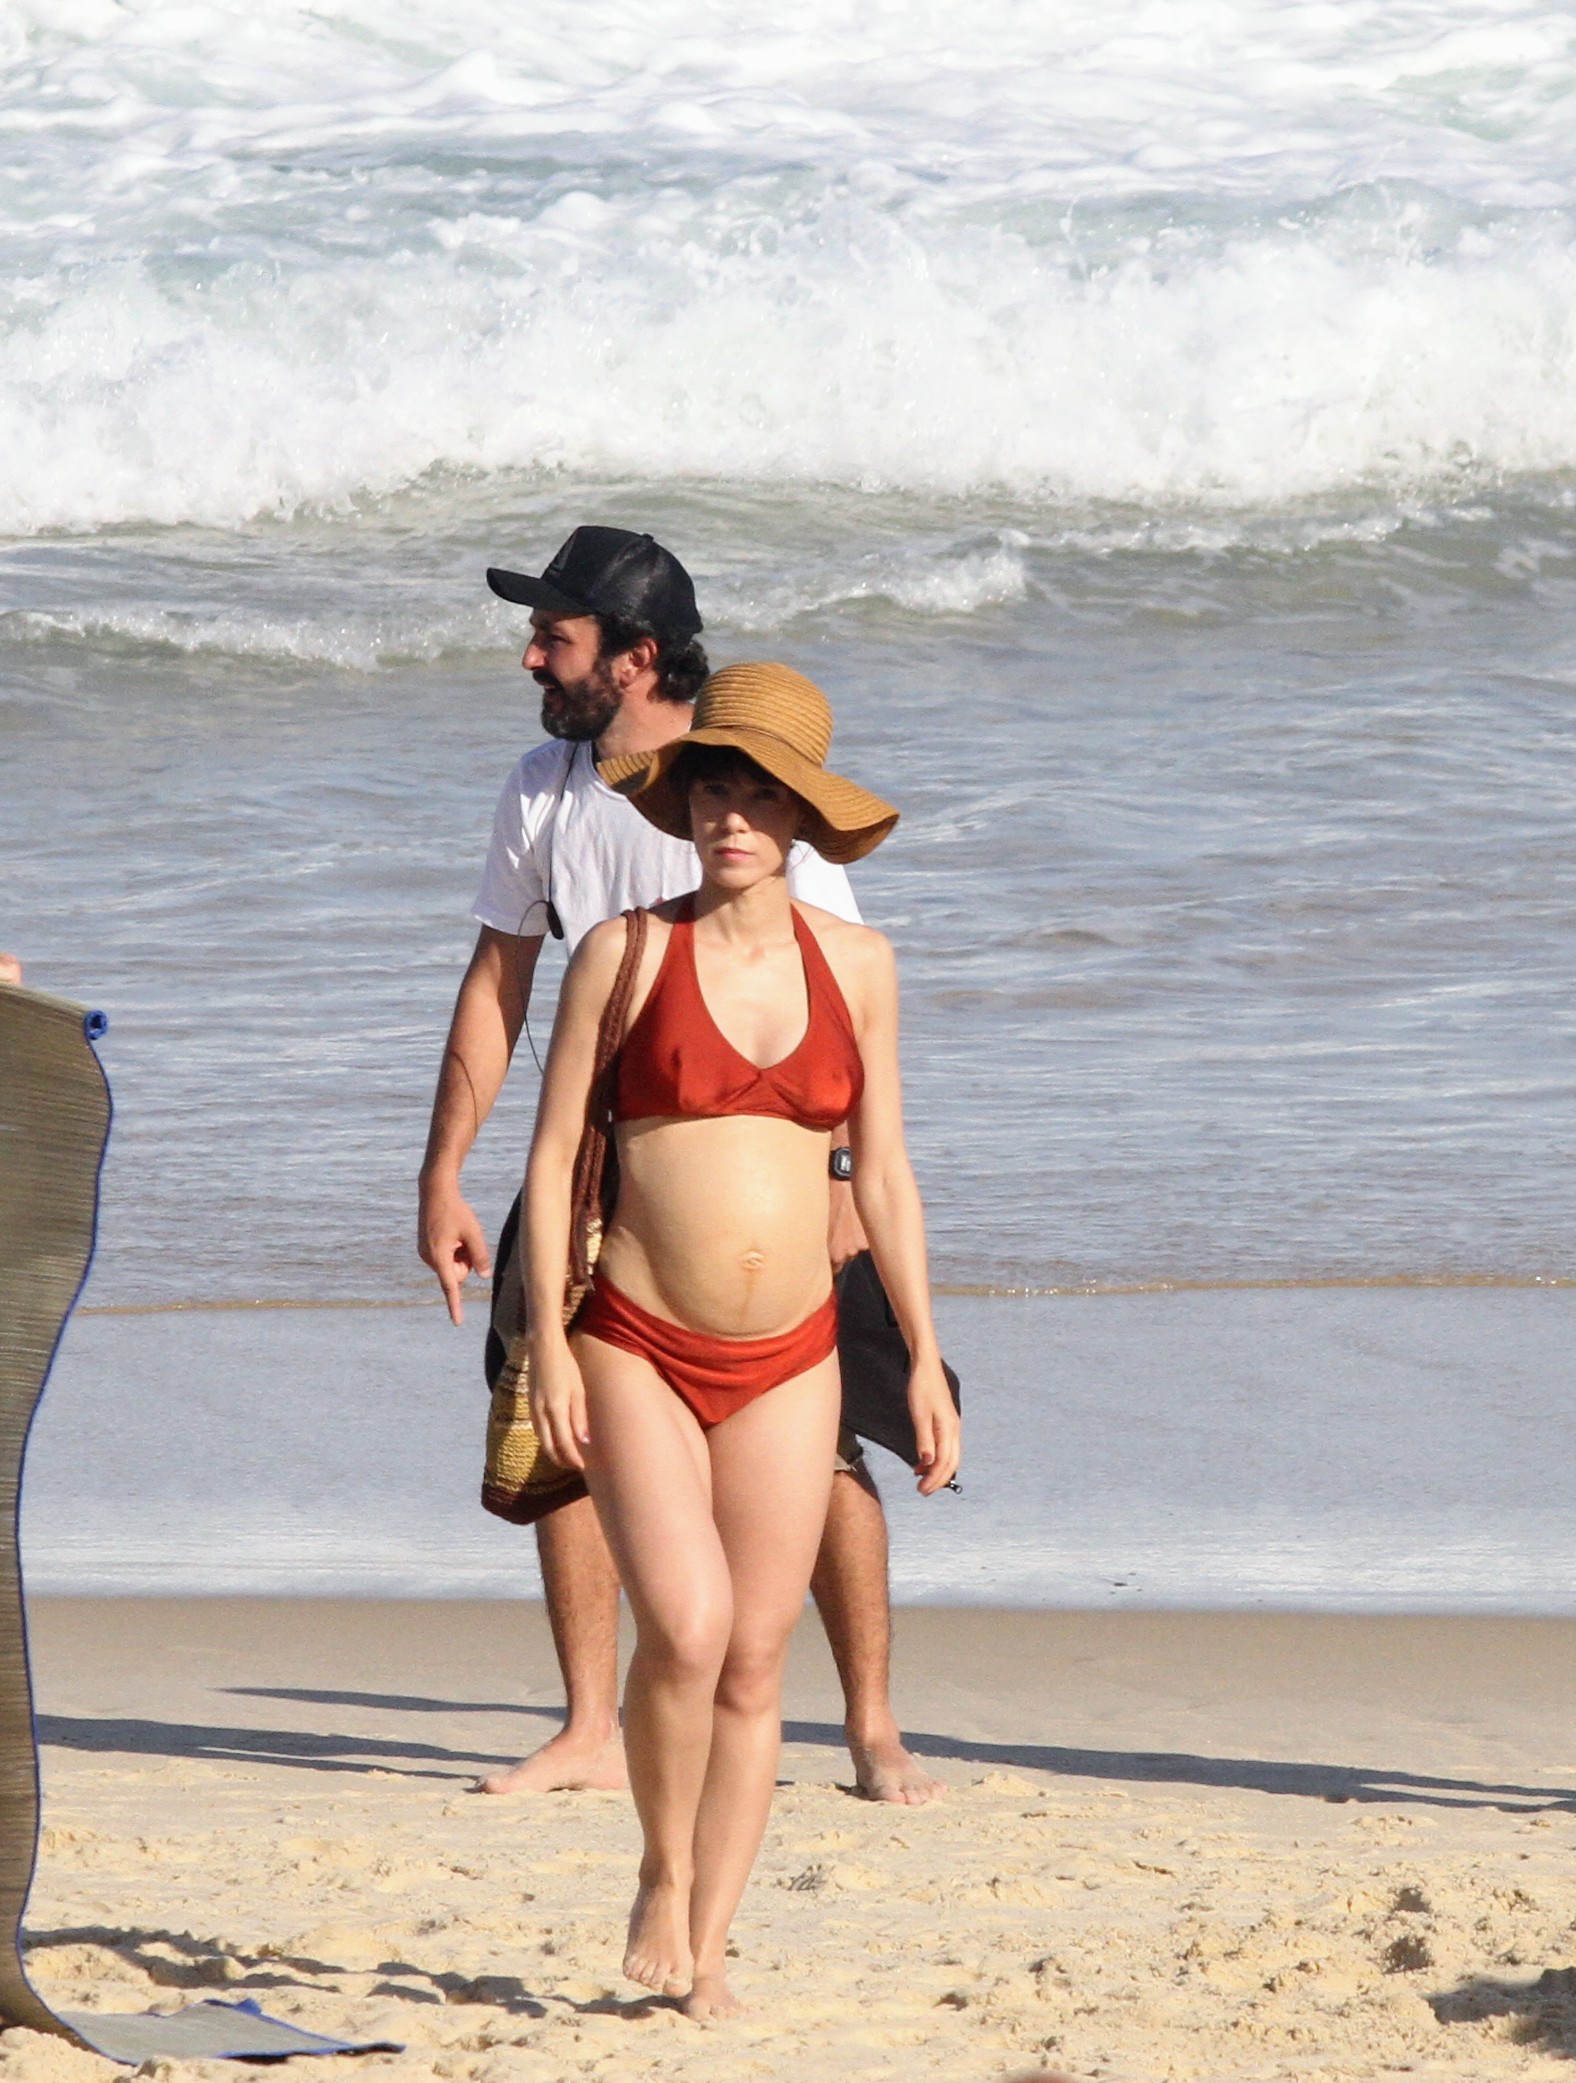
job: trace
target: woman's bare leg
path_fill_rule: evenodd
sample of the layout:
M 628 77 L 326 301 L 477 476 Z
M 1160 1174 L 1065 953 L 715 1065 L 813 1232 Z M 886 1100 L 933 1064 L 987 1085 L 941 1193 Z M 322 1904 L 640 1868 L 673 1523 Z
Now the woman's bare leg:
M 768 1817 L 781 1738 L 781 1679 L 789 1637 L 801 1614 L 827 1513 L 840 1401 L 836 1356 L 759 1398 L 705 1435 L 711 1463 L 712 1513 L 732 1584 L 733 1618 L 716 1691 L 711 1752 L 695 1825 L 690 1927 L 694 1981 L 685 2009 L 694 2017 L 729 2015 L 737 2007 L 727 1986 L 725 1953 L 728 1930 L 755 1860 Z
M 637 1643 L 625 1684 L 625 1745 L 631 1789 L 645 1836 L 639 1890 L 631 1917 L 625 1973 L 666 1995 L 685 1995 L 693 1981 L 689 1926 L 697 1815 L 712 1745 L 714 1698 L 732 1627 L 733 1610 L 727 1559 L 712 1516 L 711 1477 L 704 1436 L 692 1414 L 647 1362 L 589 1337 L 573 1341 L 587 1390 L 589 1485 L 637 1623 Z

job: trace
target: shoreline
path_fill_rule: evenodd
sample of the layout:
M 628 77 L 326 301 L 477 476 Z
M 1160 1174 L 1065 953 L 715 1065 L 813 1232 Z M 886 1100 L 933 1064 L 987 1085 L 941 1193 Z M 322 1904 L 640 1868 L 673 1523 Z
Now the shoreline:
M 1544 1273 L 1401 1272 L 1381 1275 L 1271 1276 L 1253 1278 L 1161 1276 L 1151 1280 L 1097 1281 L 1039 1285 L 932 1281 L 931 1293 L 939 1297 L 1008 1300 L 1067 1299 L 1186 1294 L 1399 1290 L 1557 1290 L 1576 1287 L 1576 1275 Z M 411 1294 L 392 1297 L 226 1297 L 79 1305 L 72 1315 L 86 1317 L 144 1316 L 278 1310 L 326 1310 L 445 1309 L 443 1297 Z M 479 1288 L 466 1299 L 480 1309 L 485 1305 Z
M 738 1922 L 739 1981 L 755 2015 L 727 2029 L 697 2027 L 619 1979 L 618 1957 L 638 1838 L 627 1796 L 588 1793 L 489 1800 L 466 1791 L 473 1775 L 540 1742 L 558 1720 L 557 1679 L 541 1607 L 524 1601 L 42 1598 L 31 1603 L 47 1826 L 28 1920 L 35 1974 L 55 2000 L 108 2011 L 254 1994 L 267 2011 L 331 2033 L 402 2040 L 406 2054 L 371 2058 L 392 2077 L 534 2083 L 640 2074 L 703 2083 L 835 2073 L 857 2079 L 1000 2079 L 1042 2066 L 1125 2083 L 1365 2079 L 1398 2069 L 1468 2082 L 1566 2076 L 1575 2050 L 1576 1620 L 903 1608 L 896 1616 L 895 1691 L 902 1722 L 951 1791 L 933 1808 L 882 1809 L 852 1797 L 834 1671 L 813 1617 L 796 1633 L 785 1698 L 787 1737 L 767 1843 Z M 23 2033 L 0 2035 L 0 2074 L 27 2083 L 108 2083 L 111 2065 Z

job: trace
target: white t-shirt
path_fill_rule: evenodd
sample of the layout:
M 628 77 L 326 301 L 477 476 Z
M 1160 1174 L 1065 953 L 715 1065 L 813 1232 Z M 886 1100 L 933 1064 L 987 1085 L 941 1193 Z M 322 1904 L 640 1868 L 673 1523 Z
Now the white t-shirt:
M 548 740 L 523 756 L 502 789 L 474 917 L 481 924 L 517 936 L 546 935 L 549 895 L 558 913 L 570 954 L 593 925 L 635 906 L 649 906 L 695 889 L 700 881 L 694 845 L 666 835 L 599 778 L 591 744 Z M 855 923 L 861 919 L 846 873 L 800 841 L 789 854 L 788 881 L 793 896 Z

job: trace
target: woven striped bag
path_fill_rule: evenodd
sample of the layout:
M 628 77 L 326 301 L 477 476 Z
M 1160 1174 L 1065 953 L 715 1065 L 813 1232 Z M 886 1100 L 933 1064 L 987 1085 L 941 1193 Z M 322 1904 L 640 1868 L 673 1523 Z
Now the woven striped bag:
M 587 1492 L 583 1476 L 552 1461 L 543 1449 L 530 1416 L 528 1330 L 519 1245 L 520 1200 L 515 1199 L 498 1243 L 486 1366 L 491 1395 L 481 1498 L 485 1510 L 514 1524 L 529 1524 Z M 611 1112 L 613 1074 L 647 934 L 648 912 L 639 909 L 625 912 L 625 946 L 616 979 L 600 1021 L 586 1117 L 573 1172 L 570 1231 L 564 1306 L 565 1327 L 573 1324 L 591 1280 L 604 1231 L 618 1199 L 618 1167 Z

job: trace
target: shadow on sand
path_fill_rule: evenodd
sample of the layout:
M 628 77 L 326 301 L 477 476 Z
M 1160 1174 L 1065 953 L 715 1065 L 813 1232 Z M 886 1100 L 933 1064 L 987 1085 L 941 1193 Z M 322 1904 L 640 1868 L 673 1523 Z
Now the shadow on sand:
M 907 1733 L 905 1740 L 916 1753 L 931 1758 L 1038 1771 L 1063 1777 L 1236 1788 L 1334 1802 L 1382 1802 L 1393 1805 L 1418 1804 L 1451 1808 L 1487 1808 L 1512 1813 L 1576 1810 L 1576 1790 L 1417 1774 L 1401 1769 L 1150 1752 L 989 1743 L 923 1733 Z M 842 1742 L 841 1732 L 828 1723 L 786 1723 L 786 1740 L 819 1743 Z
M 1576 2057 L 1576 1967 L 1549 1968 L 1533 1981 L 1516 1981 L 1486 1976 L 1472 1976 L 1448 1992 L 1435 1994 L 1427 2000 L 1441 2025 L 1492 2019 L 1509 2020 L 1509 2037 L 1514 2045 L 1539 2049 L 1568 2059 Z
M 1155 1752 L 987 1742 L 914 1731 L 906 1737 L 913 1751 L 932 1760 L 1046 1773 L 1060 1778 L 1174 1784 L 1249 1790 L 1335 1803 L 1379 1803 L 1524 1813 L 1576 1810 L 1576 1790 L 1425 1775 L 1402 1769 Z M 391 1737 L 190 1724 L 138 1719 L 40 1716 L 38 1733 L 43 1743 L 81 1752 L 112 1752 L 278 1765 L 329 1772 L 390 1772 L 417 1778 L 465 1778 L 514 1761 L 514 1753 L 457 1749 Z M 230 1688 L 236 1696 L 401 1713 L 509 1713 L 558 1724 L 560 1711 L 514 1703 L 441 1700 L 406 1695 L 279 1688 Z M 843 1730 L 833 1723 L 790 1721 L 783 1727 L 786 1742 L 843 1751 Z
M 252 1764 L 266 1763 L 333 1773 L 377 1772 L 417 1778 L 460 1779 L 515 1762 L 513 1755 L 454 1749 L 423 1743 L 345 1734 L 181 1723 L 145 1719 L 39 1715 L 36 1728 L 40 1745 L 87 1753 L 115 1753 Z
M 220 1941 L 160 1929 L 88 1925 L 29 1932 L 25 1949 L 34 1960 L 54 1950 L 90 1946 L 112 1952 L 158 1987 L 186 1991 L 234 1991 L 304 1987 L 340 1989 L 344 1980 L 372 1973 L 381 1978 L 367 1993 L 428 2005 L 480 2004 L 523 2017 L 542 2019 L 552 2010 L 636 2018 L 654 2008 L 672 2008 L 669 2000 L 648 1995 L 625 2000 L 611 1996 L 575 1999 L 560 1994 L 535 1995 L 516 1976 L 492 1974 L 476 1977 L 429 1969 L 397 1955 L 368 1967 L 351 1967 L 309 1957 L 277 1953 L 251 1953 Z

